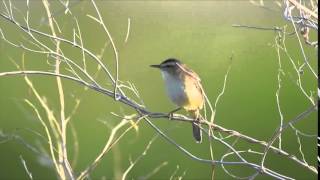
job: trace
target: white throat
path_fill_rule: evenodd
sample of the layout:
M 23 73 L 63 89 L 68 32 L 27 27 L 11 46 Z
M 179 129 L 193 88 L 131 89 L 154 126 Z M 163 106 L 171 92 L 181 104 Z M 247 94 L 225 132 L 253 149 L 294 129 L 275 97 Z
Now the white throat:
M 180 77 L 176 77 L 165 71 L 161 71 L 162 76 L 165 82 L 166 86 L 167 93 L 172 102 L 178 106 L 183 106 L 186 100 L 186 96 L 184 90 L 184 86 L 183 82 L 178 78 Z

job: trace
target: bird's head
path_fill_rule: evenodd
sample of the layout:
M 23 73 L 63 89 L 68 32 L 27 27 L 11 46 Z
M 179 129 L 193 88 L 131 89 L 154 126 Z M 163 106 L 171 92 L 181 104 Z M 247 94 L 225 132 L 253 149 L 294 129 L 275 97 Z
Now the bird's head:
M 173 58 L 168 58 L 170 59 L 167 59 L 158 65 L 150 65 L 150 67 L 157 68 L 161 70 L 162 71 L 168 72 L 172 72 L 177 71 L 182 64 L 182 62 L 177 59 Z

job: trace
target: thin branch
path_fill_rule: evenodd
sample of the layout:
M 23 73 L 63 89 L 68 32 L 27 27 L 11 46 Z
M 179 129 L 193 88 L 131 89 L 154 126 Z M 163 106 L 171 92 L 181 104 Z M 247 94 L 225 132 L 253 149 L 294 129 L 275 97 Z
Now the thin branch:
M 22 25 L 21 25 L 9 16 L 0 13 L 0 17 L 1 17 L 10 22 L 16 25 L 20 28 L 24 30 L 26 32 L 34 33 L 42 36 L 63 42 L 68 44 L 74 47 L 81 49 L 87 54 L 101 66 L 103 70 L 107 75 L 110 79 L 112 83 L 115 83 L 115 81 L 109 70 L 107 68 L 100 60 L 97 56 L 95 56 L 92 52 L 87 49 L 76 43 L 60 37 L 56 37 L 51 35 L 34 29 L 30 27 L 26 27 Z
M 269 149 L 273 149 L 271 147 L 274 142 L 284 130 L 290 126 L 290 124 L 293 124 L 303 119 L 309 115 L 315 110 L 317 109 L 317 106 L 315 105 L 313 105 L 305 111 L 301 113 L 293 119 L 289 121 L 289 122 L 282 126 L 278 128 L 265 148 L 265 150 L 262 158 L 261 165 L 263 169 L 264 167 L 264 163 L 266 158 L 267 152 L 268 154 Z M 317 174 L 318 173 L 317 169 L 312 166 L 310 166 L 306 163 L 302 161 L 301 161 L 300 165 L 307 168 L 308 169 Z
M 253 26 L 245 25 L 233 24 L 232 27 L 241 28 L 255 29 L 260 30 L 267 30 L 267 31 L 269 30 L 274 31 L 278 31 L 282 32 L 283 30 L 281 28 L 277 27 L 265 27 Z
M 88 167 L 83 171 L 80 174 L 77 178 L 79 180 L 83 179 L 88 175 L 90 171 L 95 168 L 98 163 L 99 162 L 100 162 L 103 157 L 106 153 L 114 139 L 116 134 L 120 128 L 121 128 L 129 122 L 125 120 L 122 120 L 118 125 L 113 128 L 103 149 L 101 152 L 91 164 L 89 167 Z
M 65 177 L 60 177 L 60 178 L 73 180 L 74 178 L 71 166 L 70 165 L 68 160 L 67 149 L 67 123 L 65 115 L 65 107 L 64 92 L 62 82 L 60 77 L 56 75 L 56 80 L 57 84 L 59 101 L 60 103 L 60 121 L 61 131 L 60 138 L 61 138 L 58 142 L 59 157 L 59 161 L 63 164 L 61 164 L 64 172 Z M 50 3 L 46 0 L 42 0 L 42 2 L 46 11 L 49 22 L 49 26 L 51 30 L 53 36 L 55 37 L 57 36 L 55 30 L 53 23 L 55 21 L 51 14 L 50 7 L 49 9 Z M 56 58 L 55 69 L 55 73 L 58 74 L 60 73 L 60 61 L 59 57 Z M 60 41 L 56 40 L 56 52 L 58 55 L 61 50 L 60 49 Z
M 119 61 L 118 53 L 111 35 L 101 17 L 100 12 L 94 1 L 91 1 L 97 14 L 98 18 L 88 15 L 90 17 L 101 25 L 107 34 L 112 46 L 115 55 L 116 67 L 116 75 L 115 79 L 101 61 L 99 57 L 88 50 L 84 48 L 79 27 L 77 20 L 78 35 L 74 30 L 74 38 L 73 42 L 63 38 L 57 37 L 54 31 L 54 24 L 60 30 L 59 25 L 50 14 L 49 5 L 47 8 L 49 21 L 51 21 L 50 26 L 52 30 L 52 35 L 30 28 L 29 23 L 29 16 L 27 11 L 27 18 L 25 19 L 27 27 L 22 26 L 14 19 L 14 15 L 12 9 L 12 5 L 10 1 L 8 7 L 4 1 L 8 16 L 0 13 L 1 17 L 15 24 L 33 39 L 32 43 L 42 51 L 37 51 L 27 47 L 7 41 L 16 47 L 20 47 L 28 51 L 37 53 L 48 54 L 55 58 L 56 68 L 55 72 L 37 71 L 26 71 L 0 72 L 0 76 L 25 75 L 37 75 L 54 76 L 57 80 L 61 78 L 76 82 L 95 91 L 109 96 L 135 110 L 137 114 L 134 114 L 129 117 L 124 117 L 120 124 L 124 122 L 133 122 L 129 128 L 117 138 L 112 133 L 107 142 L 105 147 L 95 160 L 81 173 L 78 179 L 86 178 L 102 158 L 108 151 L 134 124 L 133 120 L 145 119 L 155 131 L 165 139 L 191 158 L 200 162 L 211 164 L 234 165 L 245 165 L 253 168 L 257 171 L 252 175 L 247 178 L 252 179 L 254 178 L 261 172 L 278 179 L 292 179 L 264 167 L 263 162 L 269 150 L 288 158 L 300 165 L 307 168 L 313 172 L 317 173 L 312 166 L 309 166 L 302 156 L 303 161 L 288 153 L 279 148 L 272 146 L 272 139 L 269 143 L 247 136 L 236 131 L 227 129 L 213 123 L 214 115 L 209 99 L 205 96 L 208 103 L 211 109 L 211 121 L 204 120 L 199 123 L 209 126 L 209 139 L 218 141 L 228 148 L 230 151 L 238 157 L 240 162 L 235 162 L 217 161 L 213 160 L 213 155 L 211 160 L 200 158 L 194 155 L 174 141 L 148 120 L 148 118 L 162 118 L 185 122 L 189 123 L 195 120 L 184 116 L 175 114 L 174 116 L 169 118 L 166 113 L 150 112 L 143 104 L 143 100 L 140 104 L 126 96 L 122 91 L 122 87 L 129 89 L 132 92 L 141 100 L 134 86 L 130 84 L 127 86 L 119 80 Z M 84 68 L 78 69 L 86 73 L 85 54 L 88 55 L 97 62 L 98 68 L 102 67 L 111 80 L 113 90 L 103 88 L 98 83 L 94 81 L 95 77 L 88 74 L 88 78 L 93 80 L 89 82 L 80 78 L 76 72 L 77 68 L 77 64 L 72 64 L 73 60 L 67 58 L 59 48 L 59 42 L 66 43 L 80 49 L 82 53 Z M 248 162 L 241 155 L 239 150 L 237 150 L 231 145 L 226 142 L 226 139 L 233 136 L 251 143 L 260 145 L 265 148 L 265 153 L 261 165 Z M 36 34 L 55 41 L 56 51 L 52 50 L 39 40 L 32 34 Z M 60 60 L 67 63 L 70 69 L 71 75 L 60 74 L 59 67 Z M 272 30 L 277 32 L 284 31 L 278 27 L 273 28 L 246 26 L 245 28 L 250 28 L 264 30 Z M 215 130 L 229 135 L 226 137 L 215 137 L 213 133 L 210 133 L 211 129 Z M 60 111 L 64 113 L 64 100 L 61 101 L 61 93 L 60 95 Z M 125 41 L 127 41 L 130 31 L 130 17 L 128 20 L 128 28 Z M 62 2 L 66 8 L 66 12 L 71 13 L 68 7 L 68 0 L 67 3 Z M 277 95 L 278 109 L 280 111 L 279 97 Z M 66 120 L 63 114 L 60 113 L 61 120 Z M 76 36 L 81 40 L 80 45 L 76 41 Z M 280 125 L 280 137 L 284 125 Z M 0 33 L 5 41 L 6 40 L 1 30 L 0 28 Z M 298 141 L 302 155 L 300 138 Z M 130 165 L 126 174 L 128 173 L 133 166 Z M 226 76 L 222 93 L 224 92 L 226 80 Z M 215 106 L 216 107 L 217 102 L 221 95 L 219 93 Z M 240 25 L 236 25 L 233 27 L 245 27 Z M 281 82 L 278 77 L 279 87 Z M 290 20 L 294 21 L 292 15 Z M 290 126 L 297 121 L 290 123 Z M 63 126 L 60 131 L 64 131 Z M 30 4 L 27 2 L 28 9 Z M 61 91 L 63 91 L 61 83 Z M 298 131 L 296 131 L 298 139 Z M 47 3 L 47 0 L 42 0 Z M 296 35 L 297 30 L 295 29 Z
M 252 175 L 244 177 L 240 177 L 236 175 L 235 175 L 228 170 L 226 168 L 223 164 L 222 167 L 227 174 L 231 177 L 237 179 L 250 179 L 252 177 L 260 174 L 261 173 L 257 171 L 257 172 Z M 256 152 L 251 150 L 247 150 L 249 151 L 238 151 L 239 154 L 245 153 L 249 153 L 254 154 L 262 155 L 263 153 Z M 233 152 L 229 152 L 225 154 L 221 157 L 221 161 L 222 161 L 226 158 L 230 156 L 236 154 Z
M 160 171 L 161 168 L 169 164 L 167 163 L 169 162 L 165 161 L 162 163 L 150 172 L 147 174 L 141 177 L 140 180 L 148 180 L 149 179 L 155 174 L 159 171 Z
M 131 26 L 131 20 L 129 17 L 128 20 L 127 31 L 126 36 L 124 42 L 127 43 L 129 37 Z
M 0 73 L 0 78 L 1 76 L 20 75 L 24 75 L 28 74 L 54 76 L 59 76 L 63 78 L 71 80 L 86 86 L 96 91 L 111 97 L 115 97 L 114 96 L 112 91 L 97 87 L 91 84 L 71 76 L 61 74 L 57 74 L 48 72 L 34 71 L 14 71 L 12 72 L 6 72 Z M 171 117 L 166 113 L 161 113 L 151 112 L 144 108 L 132 102 L 125 97 L 119 95 L 120 101 L 128 106 L 132 107 L 134 109 L 140 113 L 138 114 L 146 115 L 151 118 L 158 119 L 164 118 L 179 121 L 187 122 L 191 123 L 195 121 L 194 119 L 181 115 L 175 114 Z M 216 124 L 211 124 L 210 122 L 203 120 L 198 123 L 206 125 L 211 128 L 212 128 L 216 131 L 218 131 L 234 136 L 238 137 L 247 142 L 262 145 L 260 146 L 267 147 L 268 143 L 243 134 L 237 131 L 228 129 L 225 128 Z M 268 147 L 275 153 L 287 157 L 302 166 L 316 173 L 313 169 L 307 166 L 301 161 L 294 156 L 280 149 L 273 146 Z
M 194 155 L 184 148 L 177 143 L 169 137 L 164 133 L 147 118 L 145 116 L 145 121 L 154 129 L 166 140 L 171 144 L 173 145 L 179 150 L 194 160 L 204 163 L 209 164 L 215 164 L 234 165 L 243 165 L 251 167 L 257 170 L 261 170 L 262 170 L 260 166 L 256 164 L 248 162 L 243 159 L 245 161 L 239 161 L 241 162 L 235 161 L 237 162 L 219 161 L 206 159 L 200 158 Z M 265 170 L 261 173 L 265 173 L 265 174 L 275 178 L 278 179 L 288 179 L 292 180 L 292 178 L 282 175 L 276 172 L 269 169 L 263 169 Z M 236 153 L 239 157 L 241 157 L 240 154 L 231 147 L 232 151 Z M 226 142 L 222 141 L 220 141 L 222 143 L 226 145 L 230 148 L 230 147 Z M 210 136 L 212 137 L 216 140 L 218 140 L 219 141 L 219 139 L 214 137 L 215 136 Z M 204 131 L 204 130 L 202 127 L 201 129 Z M 207 131 L 204 132 L 208 133 Z
M 19 157 L 20 157 L 21 163 L 22 163 L 25 170 L 30 180 L 33 180 L 33 178 L 32 174 L 29 170 L 27 166 L 26 162 L 23 158 L 21 154 Z
M 95 9 L 99 19 L 98 21 L 103 28 L 107 35 L 111 43 L 113 50 L 115 58 L 116 64 L 116 78 L 114 82 L 114 96 L 115 100 L 119 100 L 119 98 L 117 96 L 118 85 L 119 75 L 119 58 L 118 51 L 116 47 L 112 37 L 111 34 L 103 21 L 102 17 L 98 8 L 94 0 L 91 0 L 92 3 Z M 122 93 L 121 90 L 120 93 Z
M 147 146 L 146 146 L 144 150 L 141 154 L 140 157 L 139 155 L 133 163 L 132 161 L 130 165 L 122 175 L 122 178 L 120 179 L 125 180 L 126 178 L 126 177 L 128 174 L 132 169 L 142 158 L 143 157 L 146 155 L 152 144 L 157 138 L 159 136 L 154 136 L 149 142 Z
M 55 155 L 54 151 L 55 147 L 54 147 L 52 138 L 48 127 L 42 118 L 38 110 L 37 109 L 30 101 L 26 100 L 24 101 L 33 109 L 37 116 L 37 117 L 41 123 L 41 124 L 45 130 L 47 136 L 49 147 L 51 158 L 56 169 L 58 173 L 59 175 L 60 173 L 60 171 L 58 163 L 56 158 Z
M 295 0 L 287 0 L 290 2 L 294 5 L 299 9 L 302 10 L 308 14 L 309 14 L 315 18 L 318 19 L 318 14 L 312 11 Z
M 308 60 L 304 51 L 304 48 L 303 47 L 298 33 L 297 30 L 296 26 L 292 19 L 291 20 L 292 24 L 294 28 L 295 32 L 296 35 L 299 43 L 300 49 L 304 59 L 304 61 L 307 65 L 310 70 L 315 77 L 316 78 L 318 79 L 318 76 L 315 71 L 311 66 Z M 291 16 L 291 11 L 290 14 Z
M 280 52 L 280 48 L 278 44 L 278 38 L 280 38 L 280 34 L 277 35 L 275 39 L 276 46 L 276 50 L 278 59 L 278 71 L 277 76 L 278 86 L 276 92 L 276 97 L 277 107 L 280 118 L 280 127 L 284 126 L 283 125 L 283 115 L 281 110 L 280 101 L 280 93 L 282 82 L 281 75 L 283 75 L 283 71 L 282 66 Z M 282 137 L 280 133 L 279 138 L 279 146 L 278 144 L 279 149 L 282 149 Z

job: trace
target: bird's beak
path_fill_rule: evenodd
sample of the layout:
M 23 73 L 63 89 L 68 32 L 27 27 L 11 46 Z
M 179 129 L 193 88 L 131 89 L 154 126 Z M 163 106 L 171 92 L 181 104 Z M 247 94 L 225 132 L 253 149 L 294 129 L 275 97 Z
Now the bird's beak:
M 160 65 L 150 65 L 150 67 L 155 68 L 160 68 Z

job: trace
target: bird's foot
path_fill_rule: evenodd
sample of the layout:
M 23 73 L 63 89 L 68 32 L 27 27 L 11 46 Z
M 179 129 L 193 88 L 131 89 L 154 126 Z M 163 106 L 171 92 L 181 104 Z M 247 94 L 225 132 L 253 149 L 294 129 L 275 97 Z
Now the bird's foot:
M 173 116 L 173 113 L 178 111 L 182 108 L 180 107 L 176 109 L 174 109 L 174 110 L 169 112 L 168 115 L 169 120 L 172 120 Z
M 169 120 L 172 120 L 173 116 L 173 112 L 169 112 L 168 115 Z

